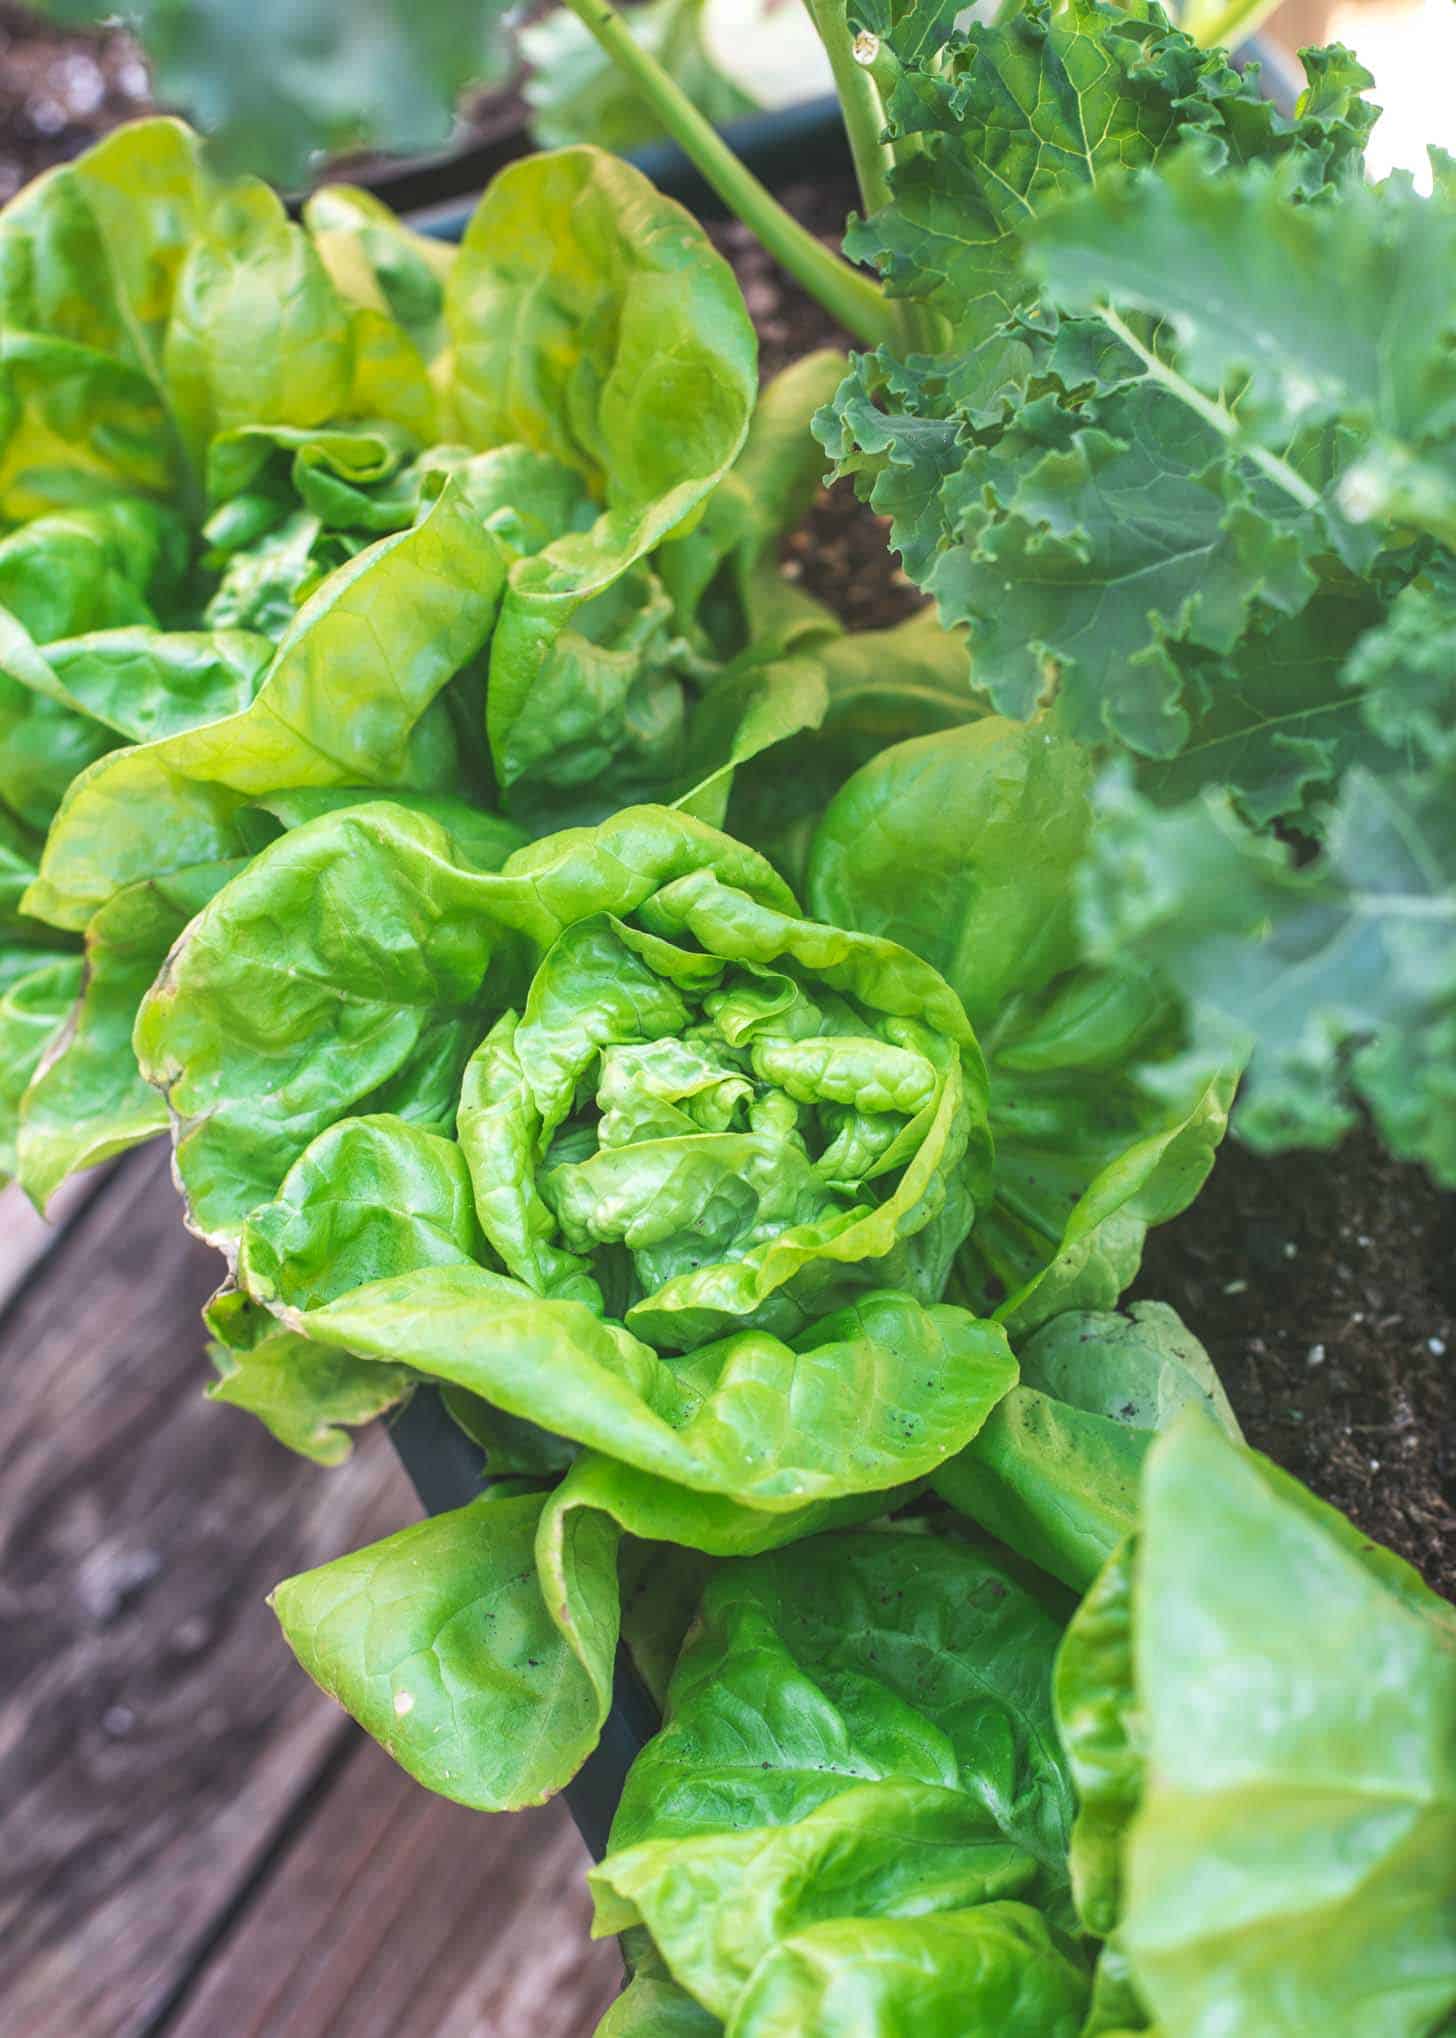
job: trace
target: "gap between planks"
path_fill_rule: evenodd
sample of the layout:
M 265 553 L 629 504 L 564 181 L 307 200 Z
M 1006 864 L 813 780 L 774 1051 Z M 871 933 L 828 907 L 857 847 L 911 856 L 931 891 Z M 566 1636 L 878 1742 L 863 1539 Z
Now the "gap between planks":
M 324 1472 L 286 1454 L 247 1416 L 200 1398 L 207 1371 L 197 1313 L 222 1264 L 183 1228 L 162 1154 L 135 1154 L 78 1190 L 53 1237 L 22 1239 L 5 1261 L 0 1469 L 5 1488 L 0 1709 L 0 1931 L 6 1941 L 5 2027 L 35 2038 L 226 2038 L 250 2030 L 297 2038 L 585 2038 L 621 1978 L 616 1948 L 585 1941 L 584 1857 L 561 1809 L 491 1819 L 429 1798 L 351 1730 L 291 1661 L 262 1602 L 277 1579 L 416 1519 L 418 1507 L 382 1433 L 372 1433 L 345 1467 Z

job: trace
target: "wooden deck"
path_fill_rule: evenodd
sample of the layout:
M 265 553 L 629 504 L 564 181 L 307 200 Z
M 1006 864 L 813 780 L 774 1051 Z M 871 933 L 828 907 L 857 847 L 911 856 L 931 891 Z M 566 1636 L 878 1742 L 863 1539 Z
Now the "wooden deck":
M 383 1434 L 369 1433 L 347 1466 L 324 1472 L 290 1456 L 247 1416 L 201 1399 L 207 1372 L 198 1312 L 221 1263 L 184 1230 L 162 1153 L 150 1149 L 73 1191 L 59 1232 L 49 1237 L 10 1190 L 0 1200 L 0 1871 L 0 2031 L 22 2038 L 532 2038 L 587 2038 L 621 1980 L 616 1947 L 587 1941 L 582 1848 L 562 1807 L 492 1819 L 429 1797 L 391 1765 L 297 1669 L 262 1602 L 273 1582 L 415 1519 L 419 1510 Z

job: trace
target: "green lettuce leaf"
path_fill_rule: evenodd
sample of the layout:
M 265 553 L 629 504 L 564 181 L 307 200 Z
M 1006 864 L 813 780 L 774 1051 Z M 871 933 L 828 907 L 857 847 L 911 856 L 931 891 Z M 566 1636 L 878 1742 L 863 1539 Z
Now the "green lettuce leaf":
M 480 1810 L 510 1809 L 542 1801 L 567 1781 L 597 1738 L 603 1710 L 588 1679 L 547 1613 L 532 1556 L 542 1496 L 528 1494 L 512 1498 L 484 1498 L 278 1585 L 270 1600 L 288 1642 L 309 1674 L 427 1788 Z
M 41 1208 L 70 1173 L 96 1164 L 168 1128 L 165 1103 L 138 1072 L 130 1044 L 137 1006 L 185 924 L 241 866 L 235 862 L 195 866 L 124 888 L 94 915 L 86 931 L 84 971 L 76 1004 L 20 1100 L 17 1174 L 28 1194 Z
M 495 180 L 472 219 L 447 284 L 446 315 L 453 346 L 452 399 L 463 437 L 476 445 L 518 440 L 577 470 L 603 510 L 587 530 L 570 530 L 513 568 L 492 650 L 488 719 L 493 748 L 498 752 L 527 692 L 577 611 L 673 532 L 719 481 L 744 443 L 756 393 L 756 339 L 731 271 L 680 207 L 662 197 L 631 167 L 590 148 L 575 148 L 512 165 Z
M 1020 1347 L 1020 1381 L 998 1405 L 972 1443 L 933 1476 L 934 1489 L 953 1506 L 1024 1557 L 1078 1591 L 1086 1591 L 1116 1548 L 1135 1529 L 1142 1465 L 1157 1434 L 1188 1404 L 1204 1407 L 1236 1440 L 1241 1434 L 1206 1353 L 1168 1306 L 1158 1303 L 1136 1303 L 1125 1316 L 1073 1312 L 1053 1318 Z
M 929 2038 L 1074 2038 L 1082 2031 L 1086 1980 L 1057 1947 L 1040 1913 L 1022 1904 L 995 1902 L 933 1918 L 854 1920 L 819 1923 L 779 1942 L 756 1971 L 728 2027 L 735 2038 L 767 2038 L 808 2029 L 838 2038 L 865 2030 L 910 2029 Z
M 889 745 L 957 727 L 977 717 L 963 637 L 945 629 L 929 608 L 888 629 L 855 631 L 822 638 L 796 653 L 796 663 L 816 669 L 826 695 L 822 716 L 813 731 L 790 739 L 774 757 L 771 770 L 739 775 L 725 823 L 734 833 L 762 848 L 798 889 L 809 890 L 809 862 L 816 831 L 831 800 L 860 768 Z
M 408 1369 L 363 1361 L 283 1329 L 267 1311 L 233 1289 L 224 1289 L 209 1305 L 204 1317 L 212 1336 L 207 1351 L 218 1376 L 207 1388 L 207 1398 L 246 1410 L 258 1419 L 281 1444 L 323 1466 L 344 1463 L 353 1448 L 347 1430 L 370 1421 L 399 1404 L 413 1388 L 415 1377 Z
M 406 1363 L 422 1374 L 461 1386 L 495 1406 L 678 1486 L 777 1515 L 858 1492 L 882 1492 L 924 1475 L 963 1445 L 1014 1379 L 1015 1368 L 998 1329 L 942 1304 L 929 1309 L 896 1291 L 872 1291 L 789 1343 L 760 1331 L 736 1333 L 668 1364 L 623 1328 L 576 1301 L 544 1300 L 518 1282 L 474 1264 L 430 1268 L 367 1285 L 313 1310 L 280 1304 L 286 1325 L 363 1357 Z M 772 1452 L 764 1445 L 765 1426 L 775 1434 Z
M 1049 1676 L 1058 1625 L 1000 1565 L 968 1548 L 914 1533 L 822 1536 L 779 1554 L 724 1566 L 711 1583 L 671 1684 L 664 1727 L 630 1772 L 606 1860 L 592 1874 L 599 1932 L 646 1924 L 672 1978 L 735 2032 L 819 2028 L 821 1993 L 829 2029 L 880 2028 L 880 2018 L 949 2014 L 935 1990 L 962 1990 L 961 2027 L 993 2029 L 1010 1969 L 1021 1970 L 1028 2002 L 1076 2030 L 1086 1983 L 1054 1953 L 1041 1915 L 1006 1897 L 1057 1897 L 1070 1801 L 1049 1724 Z M 921 1996 L 899 1957 L 918 1934 Z M 882 2005 L 863 1993 L 882 1963 Z M 884 1953 L 854 1964 L 848 1950 L 854 1942 Z
M 0 952 L 0 1099 L 0 1174 L 13 1175 L 16 1169 L 20 1118 L 26 1088 L 58 1040 L 81 985 L 84 964 L 79 956 L 6 945 Z
M 1338 2029 L 1415 2037 L 1437 2028 L 1456 2004 L 1456 1812 L 1456 1618 L 1404 1563 L 1374 1546 L 1285 1474 L 1230 1445 L 1204 1418 L 1187 1413 L 1150 1454 L 1134 1577 L 1133 1655 L 1145 1774 L 1142 1802 L 1126 1841 L 1127 1907 L 1121 1935 L 1138 1984 L 1159 2024 L 1194 2038 L 1229 2028 Z
M 1135 1696 L 1133 1643 L 1134 1545 L 1130 1535 L 1109 1557 L 1068 1624 L 1055 1667 L 1054 1694 L 1058 1730 L 1076 1788 L 1078 1807 L 1069 1848 L 1069 1868 L 1078 1915 L 1088 1930 L 1105 1939 L 1115 1930 L 1123 1910 L 1123 1858 L 1128 1828 L 1141 1800 L 1144 1776 L 1142 1744 Z
M 596 2028 L 594 2038 L 713 2038 L 722 2031 L 721 2024 L 672 1981 L 656 1976 L 636 1974 Z

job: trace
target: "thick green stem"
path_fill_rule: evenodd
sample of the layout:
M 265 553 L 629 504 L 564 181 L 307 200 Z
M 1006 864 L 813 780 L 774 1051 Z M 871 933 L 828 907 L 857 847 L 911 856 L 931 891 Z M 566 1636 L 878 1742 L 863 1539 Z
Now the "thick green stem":
M 831 252 L 790 215 L 734 154 L 651 53 L 640 46 L 608 0 L 566 0 L 616 65 L 631 78 L 661 123 L 736 217 L 752 230 L 767 250 L 820 304 L 862 343 L 871 346 L 902 341 L 902 321 L 898 308 L 875 281 Z
M 884 139 L 885 115 L 877 83 L 870 70 L 856 59 L 842 0 L 806 0 L 808 11 L 828 57 L 841 108 L 864 210 L 871 215 L 891 202 L 889 174 L 894 159 Z
M 1281 0 L 1223 0 L 1223 5 L 1194 5 L 1186 11 L 1181 24 L 1192 39 L 1203 49 L 1225 48 L 1232 49 L 1247 41 L 1277 8 Z

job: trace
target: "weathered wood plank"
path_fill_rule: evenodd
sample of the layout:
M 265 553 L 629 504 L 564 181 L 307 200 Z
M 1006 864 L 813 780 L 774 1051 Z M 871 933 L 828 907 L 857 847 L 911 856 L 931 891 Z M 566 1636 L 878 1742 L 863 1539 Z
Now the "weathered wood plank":
M 4 1322 L 0 1366 L 0 1481 L 8 1498 L 0 1545 L 3 1694 L 0 1698 L 0 1803 L 4 1808 L 0 1927 L 6 1939 L 7 2017 L 30 2038 L 107 2038 L 138 2031 L 341 1732 L 338 1713 L 301 1679 L 261 1602 L 278 1577 L 412 1518 L 412 1499 L 382 1436 L 334 1475 L 295 1462 L 243 1415 L 201 1401 L 206 1369 L 197 1312 L 219 1271 L 215 1256 L 184 1232 L 161 1155 L 128 1163 L 83 1212 Z
M 382 1433 L 367 1437 L 349 1465 L 327 1473 L 289 1457 L 243 1414 L 201 1400 L 207 1371 L 197 1313 L 221 1263 L 183 1230 L 162 1154 L 134 1155 L 84 1205 L 0 1322 L 0 1478 L 8 1501 L 0 1534 L 0 1962 L 5 1972 L 5 2026 L 32 2038 L 157 2038 L 160 2033 L 294 2032 L 297 2038 L 504 2034 L 572 2038 L 590 2031 L 617 1978 L 614 1949 L 587 1946 L 579 1843 L 558 1809 L 492 1821 L 428 1798 L 360 1739 L 295 1668 L 262 1602 L 275 1580 L 415 1518 L 416 1503 Z
M 584 1849 L 559 1805 L 512 1817 L 487 1817 L 427 1796 L 371 1744 L 362 1743 L 253 1909 L 214 1959 L 167 2038 L 399 2038 L 399 2033 L 466 2038 L 586 2038 L 620 1984 L 621 1963 L 613 1945 L 588 1942 Z
M 58 1244 L 67 1227 L 103 1185 L 106 1171 L 95 1171 L 71 1178 L 53 1197 L 46 1217 L 41 1217 L 17 1183 L 11 1182 L 0 1188 L 0 1308 L 4 1307 Z

